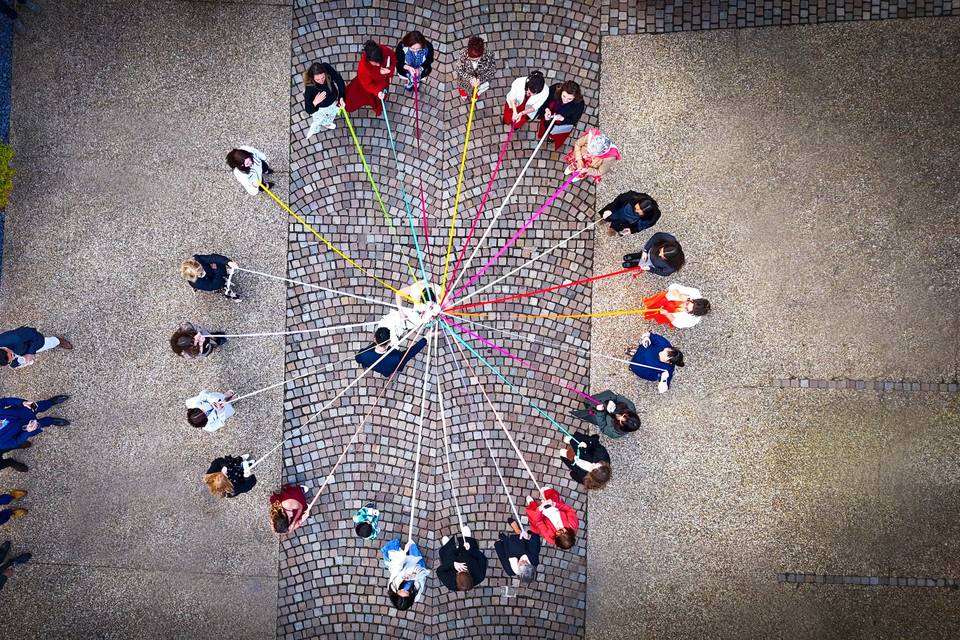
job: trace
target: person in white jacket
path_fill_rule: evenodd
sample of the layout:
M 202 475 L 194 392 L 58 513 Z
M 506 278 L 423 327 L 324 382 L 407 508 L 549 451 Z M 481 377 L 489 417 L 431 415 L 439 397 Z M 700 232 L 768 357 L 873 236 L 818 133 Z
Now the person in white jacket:
M 235 177 L 249 194 L 254 195 L 263 190 L 260 184 L 264 183 L 269 190 L 274 186 L 274 182 L 264 182 L 267 176 L 274 172 L 268 164 L 266 156 L 260 151 L 250 146 L 242 146 L 230 151 L 226 158 L 227 165 L 232 169 Z
M 228 390 L 225 394 L 203 390 L 196 396 L 186 400 L 188 423 L 197 428 L 201 428 L 207 432 L 215 432 L 224 426 L 227 419 L 234 415 L 235 411 L 230 401 L 236 396 L 234 391 Z
M 506 103 L 504 108 L 503 121 L 504 125 L 511 125 L 515 128 L 520 128 L 536 115 L 540 108 L 546 101 L 549 96 L 549 90 L 546 86 L 543 73 L 539 71 L 533 71 L 527 76 L 518 78 L 512 83 L 511 88 L 506 97 Z
M 643 304 L 645 310 L 644 318 L 653 320 L 657 323 L 668 325 L 674 328 L 688 328 L 697 325 L 705 315 L 709 314 L 711 307 L 709 301 L 703 297 L 698 289 L 681 285 L 673 282 L 666 290 L 644 299 Z
M 426 580 L 430 573 L 421 552 L 413 541 L 408 541 L 406 545 L 401 548 L 400 539 L 395 537 L 382 548 L 382 554 L 388 574 L 388 595 L 394 607 L 400 610 L 410 609 L 413 603 L 423 599 Z

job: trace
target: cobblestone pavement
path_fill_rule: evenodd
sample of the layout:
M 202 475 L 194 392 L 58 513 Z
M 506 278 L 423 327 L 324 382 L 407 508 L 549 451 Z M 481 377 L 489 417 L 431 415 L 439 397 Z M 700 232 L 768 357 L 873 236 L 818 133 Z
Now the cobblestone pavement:
M 364 435 L 321 500 L 316 519 L 282 547 L 278 633 L 290 639 L 335 632 L 343 638 L 367 637 L 372 629 L 382 637 L 477 638 L 582 637 L 584 630 L 587 524 L 585 498 L 554 458 L 561 436 L 546 420 L 529 418 L 531 410 L 491 374 L 476 368 L 542 484 L 555 486 L 584 519 L 583 535 L 573 551 L 544 550 L 539 581 L 506 599 L 504 588 L 509 585 L 491 548 L 511 511 L 480 439 L 488 436 L 520 510 L 533 487 L 478 395 L 464 391 L 453 355 L 441 338 L 440 372 L 449 408 L 454 480 L 465 517 L 492 562 L 485 583 L 466 594 L 451 594 L 432 577 L 423 603 L 402 614 L 391 609 L 378 547 L 408 527 L 418 394 L 425 358 L 422 354 L 386 392 Z M 368 110 L 351 116 L 368 161 L 397 227 L 394 233 L 386 226 L 342 119 L 335 131 L 306 142 L 299 75 L 314 59 L 333 62 L 349 83 L 365 38 L 372 37 L 392 46 L 410 29 L 419 28 L 436 46 L 438 59 L 421 92 L 421 150 L 415 145 L 413 101 L 395 80 L 387 105 L 419 228 L 419 174 L 423 178 L 429 221 L 428 267 L 438 280 L 446 250 L 467 114 L 451 83 L 452 62 L 472 33 L 482 34 L 500 62 L 496 81 L 477 103 L 454 239 L 455 252 L 465 239 L 506 132 L 499 120 L 506 91 L 513 78 L 541 68 L 550 83 L 570 78 L 581 82 L 590 107 L 582 123 L 595 122 L 599 71 L 599 4 L 572 2 L 500 4 L 481 2 L 348 2 L 300 3 L 295 7 L 291 104 L 291 202 L 317 229 L 373 273 L 398 287 L 410 283 L 410 269 L 417 269 L 400 193 L 400 177 L 389 150 L 384 123 Z M 331 466 L 384 382 L 362 381 L 325 418 L 290 440 L 285 455 L 288 480 L 316 485 Z M 312 385 L 290 392 L 285 405 L 288 429 L 302 425 L 312 408 L 354 379 L 359 371 L 351 355 L 369 343 L 369 331 L 288 344 L 287 369 L 292 372 L 346 359 Z M 433 569 L 440 536 L 451 533 L 457 524 L 449 478 L 442 468 L 442 444 L 435 403 L 426 432 L 416 538 Z M 585 225 L 593 214 L 593 189 L 580 183 L 567 191 L 477 284 L 489 281 Z M 382 299 L 393 294 L 318 245 L 309 233 L 294 222 L 290 227 L 290 276 Z M 557 154 L 541 151 L 472 268 L 481 265 L 564 180 Z M 491 290 L 490 294 L 508 294 L 590 275 L 592 242 L 581 239 Z M 347 299 L 334 300 L 293 287 L 287 304 L 290 324 L 371 321 L 386 310 Z M 485 351 L 485 356 L 522 390 L 523 395 L 558 416 L 576 407 L 575 399 L 505 358 Z M 535 133 L 530 126 L 514 136 L 484 212 L 488 222 L 533 150 Z M 534 360 L 583 389 L 587 384 L 589 359 L 568 359 L 552 349 L 538 355 L 521 342 L 495 339 L 511 351 Z M 537 299 L 537 304 L 503 304 L 499 310 L 529 313 L 531 309 L 584 311 L 590 308 L 589 289 L 560 291 Z M 376 544 L 356 539 L 349 519 L 354 510 L 370 499 L 385 515 L 386 529 Z M 576 322 L 562 341 L 589 348 L 589 322 Z M 517 321 L 503 321 L 503 329 L 544 328 Z

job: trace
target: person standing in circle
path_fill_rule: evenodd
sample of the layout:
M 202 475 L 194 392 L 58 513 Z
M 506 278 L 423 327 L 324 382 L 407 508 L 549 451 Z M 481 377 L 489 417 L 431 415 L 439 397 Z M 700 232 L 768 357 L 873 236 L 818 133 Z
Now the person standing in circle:
M 586 178 L 590 179 L 594 184 L 600 183 L 604 175 L 608 173 L 621 158 L 620 152 L 610 139 L 598 129 L 592 128 L 577 140 L 573 148 L 564 159 L 568 165 L 565 171 L 566 175 L 573 174 L 576 181 Z
M 626 269 L 640 267 L 643 271 L 647 271 L 664 277 L 669 276 L 679 271 L 685 265 L 685 256 L 678 240 L 671 234 L 664 232 L 658 232 L 649 238 L 641 252 L 624 255 L 622 266 Z
M 444 536 L 441 540 L 442 545 L 439 551 L 440 564 L 437 568 L 436 573 L 442 584 L 452 591 L 466 591 L 481 583 L 485 579 L 488 561 L 484 553 L 480 550 L 478 541 L 472 535 L 469 527 L 464 526 L 460 531 L 452 537 Z
M 311 122 L 306 138 L 310 138 L 324 129 L 331 130 L 336 128 L 334 120 L 340 109 L 345 106 L 345 98 L 346 90 L 342 76 L 328 63 L 313 62 L 303 74 L 304 94 L 304 108 L 307 114 L 311 116 Z
M 66 350 L 73 350 L 73 344 L 64 337 L 54 336 L 46 336 L 33 327 L 23 326 L 16 329 L 0 333 L 0 367 L 6 367 L 17 369 L 34 364 L 36 354 L 58 348 Z
M 534 71 L 525 77 L 519 77 L 512 83 L 511 88 L 506 97 L 503 116 L 503 123 L 518 128 L 524 126 L 539 110 L 549 96 L 549 92 L 545 87 L 545 82 L 543 73 L 539 71 Z
M 371 107 L 376 116 L 380 117 L 382 110 L 381 100 L 385 98 L 390 81 L 395 73 L 397 60 L 393 49 L 385 45 L 379 44 L 373 40 L 368 40 L 365 44 L 358 64 L 357 75 L 346 87 L 345 106 L 346 111 L 352 113 L 365 106 Z
M 555 122 L 550 135 L 556 151 L 560 149 L 578 123 L 585 110 L 585 104 L 579 84 L 573 81 L 553 84 L 549 91 L 549 97 L 540 108 L 536 116 L 540 121 L 537 134 L 538 140 L 544 136 L 549 122 Z
M 432 45 L 420 31 L 411 31 L 399 42 L 394 52 L 397 60 L 397 74 L 407 79 L 403 89 L 411 92 L 416 84 L 420 84 L 431 73 L 434 56 L 434 50 Z
M 279 535 L 291 533 L 301 526 L 307 513 L 307 502 L 303 488 L 297 485 L 287 484 L 278 491 L 270 496 L 270 522 L 272 531 Z
M 640 378 L 658 383 L 658 393 L 665 393 L 669 388 L 673 378 L 675 367 L 684 367 L 684 355 L 662 336 L 646 332 L 641 337 L 639 347 L 627 351 L 626 355 L 632 358 L 629 370 Z
M 173 352 L 182 358 L 190 360 L 206 358 L 217 348 L 227 343 L 228 339 L 222 336 L 223 332 L 211 332 L 203 326 L 187 321 L 180 324 L 170 339 L 170 345 Z
M 251 195 L 255 195 L 265 189 L 259 184 L 264 183 L 267 189 L 272 189 L 274 182 L 263 182 L 273 171 L 268 164 L 266 156 L 260 151 L 251 146 L 241 146 L 230 151 L 226 158 L 226 162 L 233 171 L 234 176 L 247 192 Z
M 601 445 L 597 434 L 591 435 L 575 431 L 572 440 L 569 436 L 565 438 L 566 446 L 559 451 L 562 463 L 568 468 L 571 478 L 578 482 L 587 490 L 602 489 L 611 478 L 612 472 L 610 456 L 605 447 Z M 575 445 L 574 440 L 580 443 Z
M 572 548 L 576 542 L 576 535 L 579 525 L 577 516 L 574 510 L 560 499 L 558 492 L 550 487 L 543 489 L 542 500 L 537 501 L 533 496 L 528 496 L 526 512 L 531 532 L 538 534 L 547 542 L 555 544 L 558 548 L 566 550 Z
M 512 534 L 499 533 L 499 538 L 495 545 L 495 549 L 504 570 L 508 576 L 519 578 L 521 582 L 529 584 L 535 580 L 537 567 L 539 563 L 539 554 L 541 546 L 541 536 L 522 530 L 515 518 L 511 517 L 508 522 L 513 530 Z
M 467 47 L 461 54 L 455 66 L 455 79 L 461 101 L 467 101 L 473 94 L 474 87 L 476 87 L 478 96 L 487 90 L 490 82 L 493 78 L 496 71 L 496 62 L 492 55 L 486 52 L 483 38 L 479 36 L 472 36 L 468 41 Z
M 601 215 L 610 215 L 602 219 L 608 224 L 607 234 L 611 236 L 619 234 L 623 236 L 638 233 L 656 224 L 661 215 L 657 202 L 647 194 L 629 191 L 620 194 L 609 204 L 601 209 Z
M 399 538 L 394 538 L 384 545 L 381 550 L 388 576 L 388 582 L 387 589 L 389 598 L 394 607 L 399 610 L 407 610 L 416 602 L 422 600 L 429 571 L 421 552 L 414 541 L 410 541 L 401 549 Z

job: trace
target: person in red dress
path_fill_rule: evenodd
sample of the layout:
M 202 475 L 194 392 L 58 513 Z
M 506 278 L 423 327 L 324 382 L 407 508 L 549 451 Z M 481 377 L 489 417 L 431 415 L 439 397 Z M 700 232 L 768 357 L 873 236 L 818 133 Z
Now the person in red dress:
M 658 324 L 667 325 L 673 328 L 689 328 L 699 323 L 702 318 L 710 312 L 710 302 L 703 297 L 698 289 L 681 285 L 673 282 L 666 291 L 662 291 L 644 299 L 643 304 L 644 311 L 643 316 L 645 320 L 653 320 Z
M 279 491 L 270 496 L 270 518 L 272 530 L 278 534 L 287 534 L 298 528 L 304 521 L 307 511 L 307 501 L 302 487 L 288 484 L 283 486 Z
M 395 52 L 391 47 L 368 40 L 365 44 L 358 66 L 357 75 L 346 87 L 345 108 L 347 112 L 353 112 L 365 106 L 371 107 L 376 115 L 380 117 L 382 110 L 381 100 L 386 94 L 386 89 L 395 73 L 396 65 L 396 59 Z

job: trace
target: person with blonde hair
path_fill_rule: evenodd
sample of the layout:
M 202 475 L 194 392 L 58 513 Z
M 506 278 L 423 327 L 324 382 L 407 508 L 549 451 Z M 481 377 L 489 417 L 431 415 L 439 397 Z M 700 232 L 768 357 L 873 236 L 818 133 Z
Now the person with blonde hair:
M 227 257 L 219 254 L 196 254 L 181 263 L 180 272 L 185 281 L 196 291 L 220 292 L 226 297 L 235 301 L 240 301 L 240 297 L 236 292 L 235 280 L 233 275 L 237 265 Z
M 257 483 L 256 477 L 251 473 L 248 477 L 244 471 L 244 461 L 248 459 L 249 455 L 245 454 L 241 456 L 223 456 L 212 461 L 208 470 L 204 476 L 204 481 L 213 496 L 223 498 L 231 498 L 251 490 Z
M 281 536 L 292 532 L 301 526 L 307 514 L 307 501 L 303 488 L 297 485 L 287 484 L 270 496 L 270 522 L 272 531 Z

